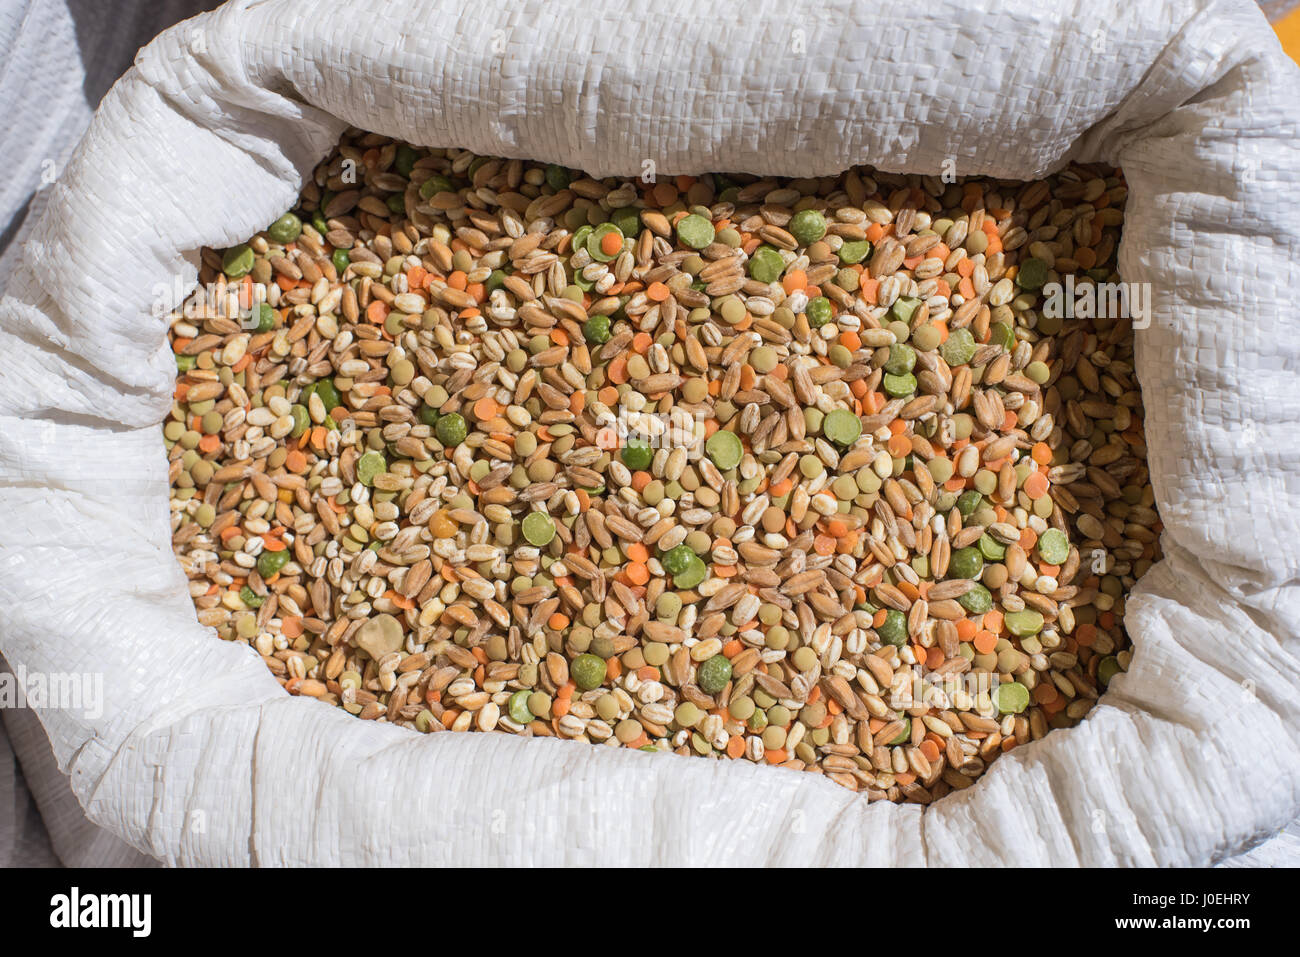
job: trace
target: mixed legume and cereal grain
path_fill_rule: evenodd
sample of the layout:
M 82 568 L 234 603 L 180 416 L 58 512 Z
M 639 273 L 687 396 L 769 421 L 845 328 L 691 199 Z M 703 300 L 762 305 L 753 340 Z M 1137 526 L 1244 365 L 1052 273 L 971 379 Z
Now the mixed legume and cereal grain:
M 1081 285 L 1111 281 L 1126 189 L 1117 171 L 1073 165 L 1045 182 L 963 181 L 851 171 L 838 177 L 785 180 L 715 176 L 649 184 L 451 150 L 422 150 L 354 130 L 317 169 L 297 208 L 241 247 L 203 253 L 203 291 L 171 319 L 179 382 L 164 433 L 170 454 L 174 542 L 202 623 L 256 650 L 288 691 L 421 731 L 490 730 L 767 763 L 812 771 L 873 797 L 926 803 L 973 782 L 999 753 L 1081 719 L 1131 653 L 1120 622 L 1126 592 L 1160 554 L 1127 320 L 1058 317 L 1043 309 L 1043 286 L 1073 272 Z

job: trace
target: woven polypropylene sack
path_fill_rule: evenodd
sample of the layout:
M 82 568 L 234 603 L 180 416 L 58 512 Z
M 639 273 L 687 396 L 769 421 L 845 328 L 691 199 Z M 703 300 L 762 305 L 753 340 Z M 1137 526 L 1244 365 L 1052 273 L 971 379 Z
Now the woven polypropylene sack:
M 234 3 L 159 36 L 108 96 L 58 183 L 0 307 L 0 649 L 16 669 L 103 674 L 104 714 L 42 711 L 56 754 L 91 817 L 166 862 L 186 864 L 562 863 L 1166 865 L 1215 861 L 1269 835 L 1300 811 L 1296 636 L 1300 526 L 1300 337 L 1288 329 L 1300 250 L 1296 72 L 1251 3 L 979 3 L 930 9 L 843 2 L 612 3 L 486 0 L 480 3 L 276 1 Z M 169 545 L 166 457 L 159 427 L 170 406 L 175 368 L 153 305 L 159 286 L 196 280 L 197 249 L 237 243 L 291 207 L 304 177 L 349 124 L 424 144 L 561 163 L 597 175 L 715 171 L 821 176 L 864 162 L 887 170 L 1036 179 L 1074 159 L 1122 164 L 1130 189 L 1119 267 L 1126 281 L 1151 283 L 1152 326 L 1137 333 L 1137 362 L 1166 558 L 1138 584 L 1125 617 L 1137 654 L 1086 721 L 1004 755 L 975 786 L 923 809 L 872 803 L 813 774 L 504 735 L 417 735 L 286 695 L 254 654 L 199 626 Z

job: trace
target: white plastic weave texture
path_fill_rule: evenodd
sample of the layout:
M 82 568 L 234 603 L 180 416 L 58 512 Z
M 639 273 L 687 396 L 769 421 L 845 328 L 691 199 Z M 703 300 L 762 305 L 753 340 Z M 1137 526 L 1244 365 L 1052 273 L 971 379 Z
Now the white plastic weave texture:
M 159 36 L 108 96 L 57 185 L 0 305 L 0 652 L 33 672 L 100 671 L 109 700 L 98 721 L 55 710 L 41 717 L 89 815 L 145 851 L 177 864 L 1001 864 L 1170 865 L 1216 861 L 1271 834 L 1300 811 L 1298 717 L 1300 339 L 1291 320 L 1300 251 L 1298 73 L 1250 2 L 977 3 L 930 9 L 851 2 L 613 2 L 240 0 Z M 598 175 L 710 171 L 828 175 L 855 163 L 937 174 L 951 157 L 960 173 L 1034 179 L 1074 158 L 1123 164 L 1131 189 L 1120 265 L 1126 280 L 1152 284 L 1153 326 L 1137 334 L 1150 457 L 1169 557 L 1143 580 L 1125 618 L 1139 652 L 1088 721 L 1006 755 L 977 785 L 930 808 L 873 804 L 810 774 L 499 735 L 415 735 L 285 695 L 251 651 L 219 642 L 197 623 L 168 544 L 166 462 L 158 425 L 169 408 L 174 370 L 162 321 L 150 315 L 156 284 L 195 280 L 198 247 L 238 242 L 292 205 L 302 178 L 349 123 L 426 144 L 564 163 Z

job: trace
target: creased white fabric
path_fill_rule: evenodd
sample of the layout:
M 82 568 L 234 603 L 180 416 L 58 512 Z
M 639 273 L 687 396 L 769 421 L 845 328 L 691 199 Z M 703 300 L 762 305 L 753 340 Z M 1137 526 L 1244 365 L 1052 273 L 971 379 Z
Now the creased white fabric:
M 218 864 L 1007 864 L 1172 865 L 1218 861 L 1278 830 L 1300 810 L 1297 681 L 1300 340 L 1289 328 L 1300 241 L 1298 74 L 1251 3 L 980 3 L 932 10 L 845 2 L 601 3 L 486 0 L 482 3 L 238 1 L 160 36 L 107 98 L 54 191 L 0 307 L 0 509 L 0 648 L 14 667 L 103 671 L 110 706 L 96 722 L 62 711 L 41 714 L 59 760 L 91 817 L 166 862 Z M 154 284 L 194 278 L 194 250 L 233 243 L 291 206 L 301 179 L 349 123 L 424 143 L 566 163 L 597 175 L 639 174 L 649 158 L 661 174 L 727 170 L 785 174 L 833 173 L 855 162 L 936 175 L 951 156 L 959 173 L 1033 179 L 1074 158 L 1122 163 L 1132 187 L 1120 263 L 1125 280 L 1152 283 L 1153 326 L 1137 335 L 1150 455 L 1168 558 L 1142 581 L 1125 621 L 1139 644 L 1134 663 L 1084 724 L 1008 754 L 976 786 L 929 809 L 875 805 L 810 774 L 497 735 L 414 735 L 285 696 L 252 652 L 218 642 L 196 623 L 168 545 L 165 456 L 157 427 L 169 405 L 174 372 L 162 322 L 150 316 Z
M 4 291 L 20 246 L 44 209 L 48 188 L 82 136 L 101 97 L 130 66 L 138 49 L 163 29 L 218 3 L 213 0 L 117 0 L 110 4 L 95 0 L 7 0 L 0 8 L 0 144 L 7 174 L 0 182 L 0 296 Z M 0 866 L 47 864 L 77 866 L 138 866 L 151 860 L 86 819 L 65 775 L 59 770 L 40 722 L 26 709 L 0 710 L 0 751 L 18 759 L 9 793 L 0 783 Z

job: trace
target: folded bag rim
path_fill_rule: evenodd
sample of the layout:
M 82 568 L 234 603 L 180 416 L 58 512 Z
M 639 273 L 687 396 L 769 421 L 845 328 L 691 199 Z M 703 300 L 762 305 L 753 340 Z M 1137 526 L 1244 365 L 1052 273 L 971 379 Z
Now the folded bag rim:
M 1207 375 L 1194 350 L 1231 347 L 1189 327 L 1234 291 L 1228 277 L 1189 291 L 1176 245 L 1191 225 L 1230 233 L 1255 223 L 1270 246 L 1226 243 L 1218 266 L 1254 270 L 1265 309 L 1285 304 L 1300 210 L 1268 189 L 1298 169 L 1283 105 L 1300 87 L 1258 12 L 1245 2 L 1124 6 L 1075 63 L 1028 63 L 994 76 L 954 76 L 972 48 L 961 32 L 967 13 L 885 15 L 838 2 L 807 11 L 768 1 L 720 5 L 718 19 L 743 8 L 754 25 L 738 28 L 749 42 L 783 50 L 795 35 L 837 44 L 843 75 L 824 80 L 817 63 L 792 58 L 785 76 L 763 68 L 710 90 L 690 90 L 667 53 L 688 50 L 692 65 L 724 71 L 732 56 L 682 2 L 675 39 L 628 7 L 501 2 L 498 20 L 439 2 L 373 4 L 362 11 L 313 2 L 235 2 L 160 34 L 106 99 L 65 172 L 0 308 L 0 328 L 14 344 L 14 363 L 0 374 L 0 464 L 0 495 L 15 519 L 0 531 L 6 570 L 0 581 L 0 648 L 33 671 L 100 667 L 113 681 L 102 718 L 42 712 L 59 760 L 91 817 L 167 863 L 562 863 L 1203 864 L 1228 855 L 1288 822 L 1300 808 L 1297 710 L 1285 693 L 1296 682 L 1294 561 L 1278 562 L 1269 547 L 1296 533 L 1292 491 L 1267 473 L 1300 460 L 1300 441 L 1277 439 L 1259 484 L 1191 418 L 1260 414 L 1241 379 L 1255 362 L 1274 385 L 1296 385 L 1296 362 L 1265 362 L 1240 313 L 1219 320 L 1245 344 L 1240 375 Z M 196 249 L 239 242 L 292 204 L 302 179 L 350 123 L 411 140 L 631 175 L 658 148 L 664 174 L 729 168 L 758 173 L 836 172 L 856 162 L 937 174 L 952 155 L 964 173 L 1035 178 L 1073 158 L 1124 162 L 1132 187 L 1121 271 L 1153 285 L 1153 326 L 1139 334 L 1139 379 L 1163 387 L 1171 365 L 1196 378 L 1199 394 L 1147 407 L 1158 501 L 1170 504 L 1172 553 L 1133 593 L 1126 620 L 1137 646 L 1133 667 L 1085 722 L 1004 755 L 975 786 L 928 809 L 868 803 L 823 780 L 735 762 L 688 761 L 501 735 L 417 737 L 286 696 L 251 652 L 217 642 L 195 622 L 181 573 L 170 563 L 165 469 L 156 430 L 171 401 L 165 322 L 149 308 L 157 286 L 194 284 Z M 1182 431 L 1213 446 L 1218 482 L 1268 495 L 1257 538 L 1227 541 L 1227 575 L 1211 576 L 1201 554 L 1218 529 L 1176 502 L 1208 493 L 1185 470 Z M 1080 36 L 1063 16 L 1021 1 L 980 13 L 982 31 L 1011 25 L 1048 50 L 1067 50 Z M 885 73 L 893 48 L 872 60 L 856 55 L 908 27 L 950 70 Z M 84 603 L 50 612 L 41 566 L 52 558 L 85 568 L 67 573 Z M 529 58 L 520 43 L 568 35 L 567 14 L 592 18 L 578 44 Z M 404 22 L 448 23 L 447 34 L 395 35 L 384 14 L 401 9 Z M 456 813 L 413 836 L 376 810 L 397 806 L 422 821 Z M 619 60 L 596 42 L 630 35 L 641 38 L 640 55 Z M 89 476 L 46 451 L 57 444 L 105 467 Z M 52 290 L 41 280 L 53 270 L 74 270 L 85 282 Z M 1228 710 L 1217 704 L 1249 680 L 1254 694 Z M 1256 111 L 1236 125 L 1218 119 L 1245 100 Z M 1215 631 L 1236 625 L 1240 647 L 1232 656 Z M 1247 748 L 1225 736 L 1245 722 L 1255 733 Z M 853 96 L 867 83 L 878 96 L 864 106 Z M 95 547 L 111 539 L 119 551 L 110 562 Z M 756 810 L 727 815 L 738 794 Z M 888 123 L 920 112 L 915 131 Z M 674 117 L 689 135 L 662 139 Z M 1058 110 L 1026 125 L 1033 108 Z

